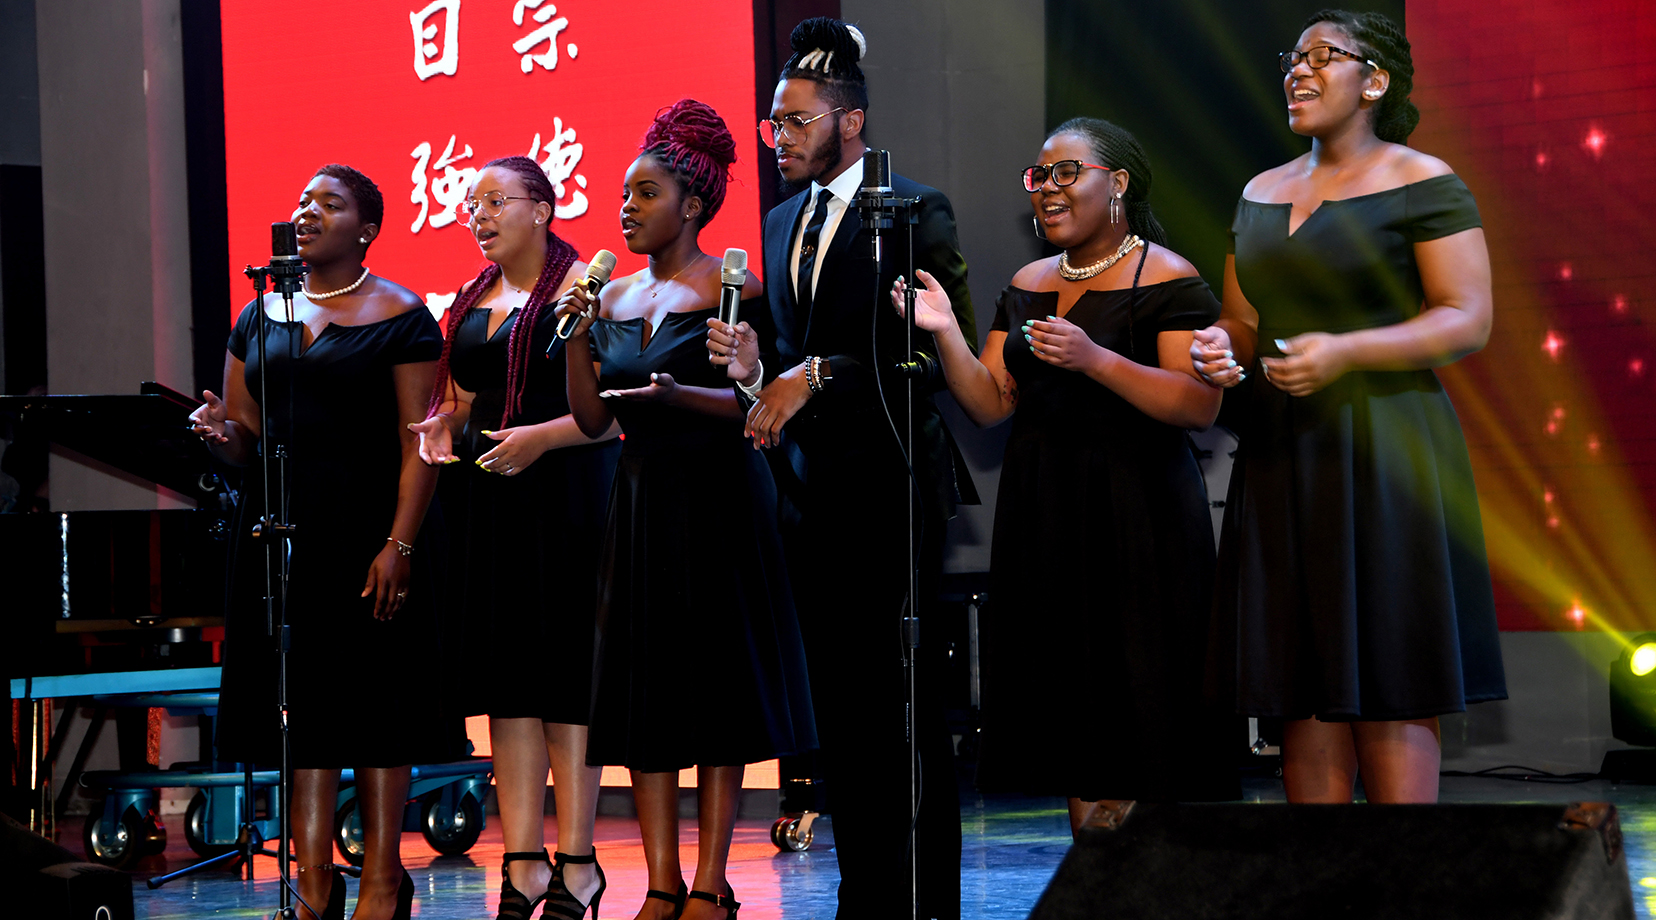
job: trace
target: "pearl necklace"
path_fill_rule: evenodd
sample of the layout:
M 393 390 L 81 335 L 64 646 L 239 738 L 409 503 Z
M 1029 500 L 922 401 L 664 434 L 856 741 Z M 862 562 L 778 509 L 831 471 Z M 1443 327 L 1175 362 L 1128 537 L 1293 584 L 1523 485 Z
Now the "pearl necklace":
M 1094 264 L 1078 268 L 1072 267 L 1069 262 L 1067 251 L 1059 256 L 1058 270 L 1062 278 L 1071 281 L 1085 280 L 1100 274 L 1111 267 L 1127 254 L 1145 243 L 1139 236 L 1129 233 L 1124 239 L 1121 245 L 1114 254 Z
M 313 301 L 328 299 L 350 293 L 359 288 L 369 276 L 370 270 L 365 265 L 362 274 L 356 281 L 349 285 L 334 291 L 322 293 L 313 293 L 308 286 L 308 280 L 303 283 L 304 292 L 309 299 Z

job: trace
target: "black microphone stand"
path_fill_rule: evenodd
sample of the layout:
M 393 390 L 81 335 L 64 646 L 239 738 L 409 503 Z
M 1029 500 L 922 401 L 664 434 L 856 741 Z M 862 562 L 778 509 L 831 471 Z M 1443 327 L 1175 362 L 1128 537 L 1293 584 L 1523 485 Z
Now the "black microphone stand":
M 916 717 L 917 699 L 916 655 L 920 640 L 918 547 L 920 528 L 916 510 L 921 495 L 914 471 L 914 414 L 915 380 L 928 374 L 929 358 L 914 351 L 916 298 L 913 236 L 920 199 L 900 196 L 890 187 L 889 152 L 869 149 L 864 160 L 864 184 L 854 203 L 861 213 L 863 228 L 873 233 L 872 250 L 876 281 L 874 327 L 876 331 L 884 293 L 879 281 L 883 267 L 881 235 L 902 224 L 905 235 L 905 268 L 903 294 L 905 325 L 905 359 L 894 368 L 905 378 L 906 426 L 899 439 L 909 482 L 908 518 L 908 584 L 901 620 L 902 663 L 905 691 L 904 729 L 909 749 L 910 826 L 908 832 L 911 919 L 919 920 L 917 824 L 921 795 Z M 876 340 L 874 356 L 876 385 L 881 379 Z M 886 405 L 882 385 L 881 404 Z
M 296 895 L 291 876 L 291 777 L 287 669 L 290 635 L 288 622 L 289 542 L 296 533 L 293 524 L 286 520 L 289 502 L 288 453 L 287 444 L 274 440 L 269 423 L 266 344 L 269 321 L 263 299 L 267 279 L 274 281 L 274 289 L 283 299 L 288 323 L 293 321 L 293 296 L 301 290 L 307 268 L 298 257 L 293 225 L 288 222 L 272 223 L 273 253 L 270 265 L 243 269 L 254 284 L 259 320 L 257 342 L 259 361 L 262 512 L 250 535 L 263 543 L 265 563 L 265 607 L 268 631 L 277 638 L 278 657 L 277 696 L 281 750 L 277 795 L 281 806 L 278 857 L 280 885 L 277 910 L 271 917 L 289 920 L 297 916 L 291 903 Z M 293 424 L 293 393 L 296 368 L 290 362 L 287 372 L 288 419 L 284 438 L 291 437 Z M 277 504 L 272 505 L 271 453 L 277 460 Z M 250 814 L 241 836 L 250 837 L 253 833 Z M 252 860 L 248 858 L 248 871 L 251 878 Z M 251 798 L 244 807 L 251 813 Z

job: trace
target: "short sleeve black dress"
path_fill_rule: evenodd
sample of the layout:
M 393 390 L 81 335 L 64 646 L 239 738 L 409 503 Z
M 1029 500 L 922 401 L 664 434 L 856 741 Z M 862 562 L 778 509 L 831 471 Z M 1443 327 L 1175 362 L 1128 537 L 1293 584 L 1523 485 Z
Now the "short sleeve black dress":
M 534 717 L 546 722 L 585 725 L 589 715 L 599 542 L 619 445 L 614 440 L 548 451 L 527 468 L 509 477 L 485 471 L 472 462 L 498 444 L 481 433 L 501 429 L 505 408 L 509 342 L 520 314 L 516 310 L 490 335 L 488 310 L 472 310 L 462 318 L 451 345 L 450 372 L 456 384 L 474 394 L 469 421 L 454 450 L 464 462 L 444 467 L 441 484 L 445 515 L 456 535 L 451 552 L 453 601 L 471 661 L 491 663 L 484 678 L 467 681 L 465 710 L 501 718 Z M 548 306 L 538 313 L 518 412 L 507 423 L 513 427 L 534 425 L 568 415 L 564 347 L 554 334 L 557 318 Z
M 598 630 L 588 762 L 660 773 L 689 767 L 745 764 L 815 749 L 816 737 L 805 659 L 777 526 L 775 488 L 767 464 L 742 436 L 742 422 L 642 401 L 609 400 L 624 433 L 603 543 Z M 594 353 L 601 362 L 600 389 L 646 387 L 652 372 L 669 372 L 678 384 L 729 389 L 732 381 L 706 359 L 706 324 L 712 309 L 668 314 L 652 335 L 643 319 L 595 322 L 591 333 Z
M 1454 409 L 1435 372 L 1350 372 L 1310 397 L 1290 397 L 1252 372 L 1223 527 L 1214 675 L 1221 695 L 1233 695 L 1239 712 L 1256 716 L 1382 721 L 1424 718 L 1463 710 L 1468 703 L 1506 698 L 1492 590 L 1471 464 Z M 1258 349 L 1261 356 L 1281 355 L 1273 342 L 1310 331 L 1337 333 L 1400 323 L 1420 313 L 1424 293 L 1412 246 L 1482 225 L 1471 193 L 1457 176 L 1447 175 L 1364 196 L 1325 202 L 1292 234 L 1288 232 L 1290 205 L 1239 201 L 1233 225 L 1236 273 L 1242 291 L 1259 314 Z
M 269 322 L 266 340 L 269 428 L 259 447 L 280 443 L 287 447 L 292 485 L 288 519 L 294 525 L 288 598 L 291 650 L 288 661 L 292 764 L 299 768 L 380 767 L 449 760 L 463 752 L 458 720 L 445 719 L 437 684 L 421 674 L 427 662 L 443 660 L 436 623 L 434 560 L 425 530 L 415 544 L 408 598 L 395 616 L 382 622 L 372 618 L 373 598 L 361 597 L 370 564 L 385 546 L 396 511 L 401 463 L 401 425 L 393 376 L 395 365 L 436 360 L 442 347 L 439 329 L 427 310 L 417 308 L 384 320 L 357 326 L 328 325 L 304 348 L 301 322 Z M 235 576 L 228 619 L 219 736 L 222 757 L 274 765 L 279 759 L 276 710 L 277 662 L 262 603 L 264 560 L 260 545 L 244 538 L 263 508 L 258 463 L 247 467 L 235 527 Z M 245 362 L 245 382 L 254 399 L 259 401 L 258 307 L 251 303 L 242 313 L 229 338 L 228 351 Z
M 1150 418 L 1117 394 L 1082 374 L 1054 367 L 1036 358 L 1018 328 L 1055 312 L 1057 292 L 1031 292 L 1012 287 L 1001 294 L 992 330 L 1009 331 L 1002 351 L 1020 393 L 1001 473 L 992 546 L 989 601 L 981 615 L 983 729 L 978 780 L 981 789 L 1084 799 L 1229 800 L 1241 795 L 1233 762 L 1240 720 L 1205 707 L 1202 694 L 1214 554 L 1212 524 L 1204 483 L 1184 430 Z M 1158 333 L 1203 328 L 1218 318 L 1219 304 L 1201 278 L 1182 278 L 1129 290 L 1086 291 L 1065 316 L 1101 345 L 1145 365 L 1158 365 Z

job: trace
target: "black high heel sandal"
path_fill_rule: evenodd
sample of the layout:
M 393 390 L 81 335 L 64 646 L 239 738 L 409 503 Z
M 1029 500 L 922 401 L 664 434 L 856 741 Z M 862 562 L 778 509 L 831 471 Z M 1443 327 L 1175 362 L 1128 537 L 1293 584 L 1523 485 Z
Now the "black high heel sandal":
M 733 888 L 727 885 L 728 895 L 717 895 L 697 890 L 688 891 L 687 898 L 701 900 L 713 903 L 716 909 L 728 909 L 726 920 L 737 920 L 737 914 L 741 904 L 734 899 Z
M 514 861 L 536 861 L 550 863 L 546 850 L 543 848 L 537 851 L 509 852 L 504 854 L 502 869 L 502 880 L 498 912 L 495 920 L 529 920 L 536 906 L 542 903 L 552 891 L 550 878 L 547 891 L 532 899 L 518 891 L 512 883 L 509 874 L 509 864 Z
M 554 852 L 553 878 L 548 890 L 541 920 L 582 920 L 590 907 L 593 920 L 597 920 L 599 904 L 607 886 L 607 880 L 601 866 L 597 863 L 595 847 L 593 852 L 585 856 L 573 856 L 560 852 Z M 589 903 L 584 904 L 575 898 L 564 882 L 563 867 L 567 864 L 592 864 L 597 872 L 599 883 L 592 895 Z
M 413 880 L 405 868 L 398 891 L 397 906 L 392 920 L 411 920 L 412 912 L 412 904 L 415 888 Z
M 676 894 L 657 889 L 649 889 L 646 893 L 646 899 L 656 899 L 665 901 L 674 905 L 674 910 L 667 920 L 679 920 L 685 908 L 685 904 L 688 893 L 688 886 L 682 881 Z
M 327 869 L 332 875 L 332 884 L 325 909 L 317 916 L 322 920 L 345 920 L 345 906 L 346 892 L 343 872 L 336 866 L 330 863 L 313 866 L 300 866 L 298 872 Z

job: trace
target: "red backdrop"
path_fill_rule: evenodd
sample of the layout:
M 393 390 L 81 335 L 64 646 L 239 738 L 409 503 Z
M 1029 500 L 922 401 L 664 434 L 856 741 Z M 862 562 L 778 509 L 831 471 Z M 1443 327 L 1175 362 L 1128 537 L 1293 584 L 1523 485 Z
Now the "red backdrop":
M 1656 320 L 1656 136 L 1656 7 L 1642 0 L 1526 0 L 1518 3 L 1444 0 L 1408 4 L 1407 30 L 1413 46 L 1421 124 L 1411 144 L 1444 158 L 1465 178 L 1480 202 L 1493 261 L 1497 321 L 1489 348 L 1444 372 L 1472 450 L 1504 629 L 1656 629 L 1656 428 L 1656 340 L 1649 325 Z
M 643 268 L 643 260 L 626 252 L 617 229 L 622 178 L 655 111 L 687 95 L 708 103 L 724 116 L 737 142 L 738 160 L 725 207 L 701 237 L 704 250 L 719 255 L 730 245 L 759 253 L 752 0 L 703 0 L 693 3 L 634 0 L 621 5 L 590 0 L 351 0 L 288 0 L 280 5 L 227 0 L 222 7 L 227 171 L 233 313 L 252 295 L 240 267 L 269 260 L 268 223 L 288 218 L 313 170 L 327 162 L 349 163 L 375 179 L 387 203 L 383 227 L 366 260 L 375 273 L 409 287 L 439 309 L 483 263 L 457 208 L 475 169 L 498 155 L 533 154 L 559 188 L 557 230 L 587 258 L 600 247 L 617 252 L 619 273 Z

